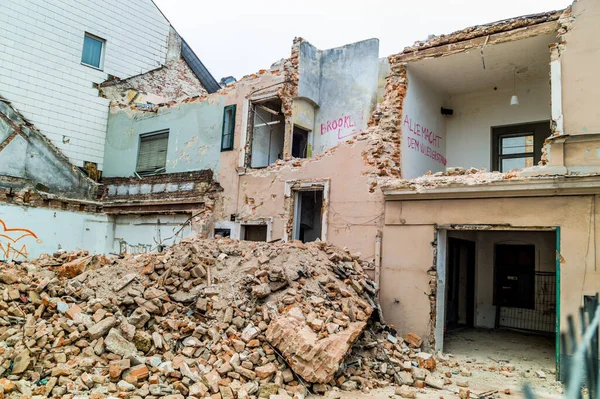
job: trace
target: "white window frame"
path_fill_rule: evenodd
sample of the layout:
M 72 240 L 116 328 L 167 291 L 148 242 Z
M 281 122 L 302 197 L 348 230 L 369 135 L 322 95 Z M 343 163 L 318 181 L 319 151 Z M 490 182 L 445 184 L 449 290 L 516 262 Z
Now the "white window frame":
M 82 44 L 82 48 L 81 52 L 83 53 L 85 40 L 85 37 L 89 37 L 102 43 L 101 53 L 100 55 L 99 66 L 97 67 L 93 65 L 85 63 L 86 62 L 80 61 L 81 65 L 101 71 L 105 70 L 104 69 L 104 63 L 106 48 L 107 41 L 101 37 L 98 36 L 93 34 L 86 31 L 85 33 L 84 31 L 84 43 Z
M 239 174 L 243 174 L 246 169 L 252 169 L 250 166 L 245 164 L 247 150 L 247 146 L 249 123 L 249 114 L 252 104 L 258 102 L 267 101 L 271 99 L 281 99 L 281 98 L 278 92 L 268 92 L 262 94 L 256 95 L 250 98 L 245 99 L 243 104 L 242 115 L 243 114 L 240 138 L 240 149 L 241 149 L 238 160 L 238 170 Z M 285 138 L 284 140 L 284 147 L 285 145 Z M 251 136 L 250 140 L 252 140 Z
M 166 173 L 166 171 L 168 160 L 169 139 L 170 135 L 170 129 L 164 129 L 139 135 L 138 140 L 138 145 L 136 161 L 135 168 L 135 173 L 144 175 L 149 174 L 153 174 L 155 173 L 144 172 L 140 172 L 136 169 L 138 169 L 139 160 L 141 151 L 142 141 L 143 139 L 159 135 L 165 135 L 166 133 L 167 139 L 167 144 L 165 158 L 165 162 L 164 171 L 158 174 L 162 174 Z

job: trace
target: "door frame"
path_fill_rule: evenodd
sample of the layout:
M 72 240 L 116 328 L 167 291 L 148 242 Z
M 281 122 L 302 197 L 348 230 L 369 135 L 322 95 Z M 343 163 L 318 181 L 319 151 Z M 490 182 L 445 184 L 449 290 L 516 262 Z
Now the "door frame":
M 468 327 L 474 327 L 475 305 L 475 282 L 477 247 L 476 242 L 466 239 L 454 237 L 448 237 L 448 254 L 446 266 L 449 268 L 452 261 L 450 258 L 453 253 L 452 247 L 456 248 L 460 251 L 464 244 L 468 250 L 468 255 L 466 269 L 466 289 L 467 293 L 466 300 L 466 321 L 465 325 Z M 462 276 L 459 268 L 457 275 L 458 282 L 457 289 L 460 285 L 460 280 Z M 458 306 L 457 312 L 461 312 Z M 448 296 L 446 294 L 446 301 L 448 300 Z M 447 314 L 445 320 L 447 323 Z M 454 265 L 456 266 L 460 267 L 460 265 Z M 446 275 L 451 274 L 447 272 Z
M 556 379 L 561 380 L 561 344 L 560 340 L 561 322 L 561 253 L 560 255 L 561 230 L 560 226 L 540 227 L 531 228 L 526 226 L 518 227 L 512 227 L 480 224 L 474 225 L 475 224 L 464 225 L 457 224 L 453 225 L 436 226 L 436 257 L 435 261 L 437 274 L 436 307 L 436 317 L 434 329 L 434 345 L 435 351 L 443 351 L 444 343 L 445 301 L 446 280 L 448 231 L 453 230 L 482 231 L 554 231 L 556 242 L 555 246 L 556 254 L 556 265 L 555 269 L 556 277 L 556 316 L 555 339 L 555 357 Z
M 321 241 L 327 241 L 328 224 L 329 204 L 330 199 L 329 195 L 330 187 L 330 180 L 326 180 L 289 180 L 285 182 L 284 190 L 285 206 L 285 218 L 288 222 L 283 225 L 283 241 L 289 241 L 295 239 L 295 221 L 297 217 L 297 213 L 299 208 L 297 201 L 298 196 L 295 194 L 299 191 L 323 191 L 323 199 L 321 221 Z

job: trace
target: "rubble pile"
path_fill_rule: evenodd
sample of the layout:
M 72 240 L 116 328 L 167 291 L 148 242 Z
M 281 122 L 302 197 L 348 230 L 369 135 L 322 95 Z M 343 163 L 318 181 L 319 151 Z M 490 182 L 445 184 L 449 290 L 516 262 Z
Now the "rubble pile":
M 303 397 L 312 393 L 324 393 L 336 386 L 346 390 L 374 388 L 392 383 L 419 386 L 419 381 L 426 383 L 436 359 L 420 351 L 421 339 L 411 333 L 404 339 L 397 337 L 394 330 L 378 322 L 377 287 L 362 269 L 367 265 L 359 256 L 325 243 L 258 243 L 225 239 L 204 240 L 192 238 L 171 247 L 166 253 L 130 255 L 110 258 L 81 251 L 44 256 L 30 263 L 6 264 L 0 270 L 0 398 L 45 397 L 76 398 L 200 398 L 227 399 Z

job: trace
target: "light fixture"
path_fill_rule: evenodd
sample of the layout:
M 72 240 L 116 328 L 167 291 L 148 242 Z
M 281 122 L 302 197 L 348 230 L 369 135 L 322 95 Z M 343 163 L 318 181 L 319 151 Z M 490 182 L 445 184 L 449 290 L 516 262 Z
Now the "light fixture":
M 510 105 L 513 106 L 519 105 L 519 102 L 518 97 L 516 94 L 516 68 L 514 68 L 513 71 L 513 94 L 511 97 L 510 101 Z

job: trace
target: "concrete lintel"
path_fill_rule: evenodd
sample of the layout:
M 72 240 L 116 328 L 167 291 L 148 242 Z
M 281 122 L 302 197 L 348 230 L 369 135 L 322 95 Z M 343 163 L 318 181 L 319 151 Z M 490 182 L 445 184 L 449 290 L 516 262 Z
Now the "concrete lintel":
M 432 58 L 450 55 L 481 47 L 485 44 L 486 46 L 524 39 L 536 36 L 557 32 L 558 28 L 558 21 L 551 21 L 536 25 L 524 27 L 516 29 L 462 41 L 429 48 L 409 53 L 401 54 L 394 57 L 394 62 L 409 62 L 427 58 Z

